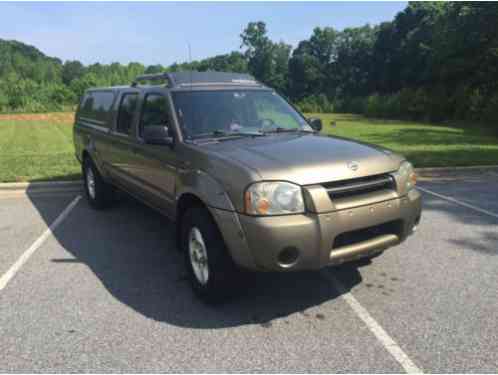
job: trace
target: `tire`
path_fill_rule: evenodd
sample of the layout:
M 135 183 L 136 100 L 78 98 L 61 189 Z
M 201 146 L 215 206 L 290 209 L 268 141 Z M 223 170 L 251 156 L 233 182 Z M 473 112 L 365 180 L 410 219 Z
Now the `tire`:
M 219 303 L 225 301 L 234 294 L 235 288 L 234 284 L 236 272 L 236 267 L 227 250 L 219 229 L 208 211 L 202 207 L 193 207 L 186 211 L 181 220 L 181 248 L 184 254 L 185 263 L 191 284 L 194 291 L 203 301 L 210 304 Z
M 109 206 L 113 201 L 114 190 L 112 186 L 104 181 L 92 160 L 88 156 L 84 161 L 82 168 L 82 172 L 84 180 L 84 189 L 87 200 L 92 208 L 100 210 Z

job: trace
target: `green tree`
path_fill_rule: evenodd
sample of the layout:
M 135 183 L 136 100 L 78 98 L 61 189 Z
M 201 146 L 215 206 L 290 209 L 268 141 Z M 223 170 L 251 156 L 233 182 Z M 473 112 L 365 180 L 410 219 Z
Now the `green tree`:
M 333 84 L 336 88 L 336 94 L 347 96 L 361 96 L 366 95 L 373 91 L 372 82 L 372 67 L 373 61 L 372 56 L 373 48 L 376 38 L 375 29 L 366 24 L 366 26 L 355 28 L 348 28 L 339 33 L 336 40 L 336 57 L 331 68 L 331 72 Z
M 62 69 L 62 82 L 66 85 L 70 85 L 71 82 L 75 79 L 77 79 L 81 77 L 85 73 L 85 69 L 82 63 L 78 61 L 74 60 L 76 61 L 67 61 L 63 64 Z
M 315 28 L 309 40 L 301 41 L 298 46 L 293 52 L 292 57 L 289 62 L 289 80 L 291 96 L 297 100 L 307 97 L 324 94 L 330 98 L 335 96 L 336 85 L 332 71 L 333 64 L 337 58 L 337 40 L 338 32 L 332 28 Z
M 283 42 L 273 43 L 267 36 L 266 26 L 264 22 L 250 22 L 246 28 L 240 36 L 242 41 L 241 47 L 245 47 L 245 55 L 247 59 L 249 71 L 259 80 L 275 88 L 284 94 L 288 94 L 289 57 L 292 47 Z
M 85 75 L 79 78 L 72 81 L 70 85 L 70 89 L 74 94 L 76 98 L 80 98 L 87 89 L 93 87 L 98 87 L 98 79 L 95 73 L 86 73 Z
M 390 21 L 374 26 L 368 25 L 337 30 L 330 27 L 315 28 L 308 39 L 300 41 L 294 51 L 287 43 L 270 40 L 265 22 L 250 22 L 240 35 L 242 52 L 236 51 L 195 61 L 174 63 L 166 68 L 159 64 L 146 67 L 137 62 L 124 65 L 119 63 L 105 64 L 97 63 L 86 66 L 77 61 L 67 61 L 63 64 L 59 59 L 46 56 L 36 48 L 16 41 L 0 41 L 0 111 L 55 110 L 74 104 L 88 87 L 130 84 L 139 74 L 184 70 L 249 72 L 258 79 L 288 96 L 302 108 L 311 111 L 337 110 L 365 113 L 372 116 L 422 118 L 438 121 L 449 119 L 469 119 L 485 121 L 496 124 L 498 119 L 498 2 L 411 2 Z
M 153 74 L 160 73 L 165 71 L 165 69 L 162 65 L 156 64 L 158 65 L 151 65 L 146 68 L 144 72 L 146 74 Z

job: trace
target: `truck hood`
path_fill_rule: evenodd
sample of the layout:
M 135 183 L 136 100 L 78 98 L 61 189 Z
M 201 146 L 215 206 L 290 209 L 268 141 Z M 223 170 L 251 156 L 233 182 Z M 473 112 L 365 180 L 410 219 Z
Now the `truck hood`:
M 277 134 L 260 137 L 249 137 L 233 140 L 222 140 L 218 142 L 209 142 L 202 145 L 222 157 L 236 162 L 256 172 L 262 180 L 285 180 L 301 185 L 307 185 L 354 178 L 396 171 L 403 159 L 402 157 L 382 148 L 347 139 L 308 133 L 291 134 L 287 133 Z M 352 164 L 356 164 L 357 169 L 351 168 Z

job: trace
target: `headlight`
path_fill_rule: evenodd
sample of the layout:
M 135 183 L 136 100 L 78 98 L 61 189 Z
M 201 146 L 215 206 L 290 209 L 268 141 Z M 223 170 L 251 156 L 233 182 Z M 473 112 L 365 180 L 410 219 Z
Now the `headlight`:
M 398 171 L 398 173 L 401 179 L 401 181 L 404 181 L 405 185 L 405 191 L 407 192 L 413 188 L 415 187 L 417 178 L 413 167 L 411 163 L 407 161 L 404 161 L 401 165 Z
M 284 182 L 273 182 L 263 182 L 255 183 L 249 186 L 245 193 L 245 213 L 252 215 L 276 215 L 304 213 L 304 204 L 301 187 L 292 183 Z

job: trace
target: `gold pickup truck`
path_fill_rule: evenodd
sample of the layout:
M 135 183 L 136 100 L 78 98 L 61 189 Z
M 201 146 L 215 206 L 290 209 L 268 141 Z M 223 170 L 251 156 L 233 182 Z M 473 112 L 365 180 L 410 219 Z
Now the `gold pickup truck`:
M 318 119 L 306 119 L 290 104 L 274 91 L 245 74 L 213 72 L 180 72 L 140 76 L 130 86 L 90 89 L 84 94 L 76 115 L 74 134 L 76 155 L 82 164 L 86 195 L 91 206 L 101 210 L 113 201 L 115 189 L 127 192 L 175 221 L 180 250 L 184 252 L 186 264 L 194 290 L 206 301 L 215 301 L 227 295 L 233 287 L 238 268 L 259 271 L 277 271 L 312 270 L 375 255 L 401 242 L 415 231 L 421 216 L 421 196 L 415 187 L 416 177 L 412 165 L 402 157 L 382 148 L 347 139 L 319 134 L 323 123 Z

